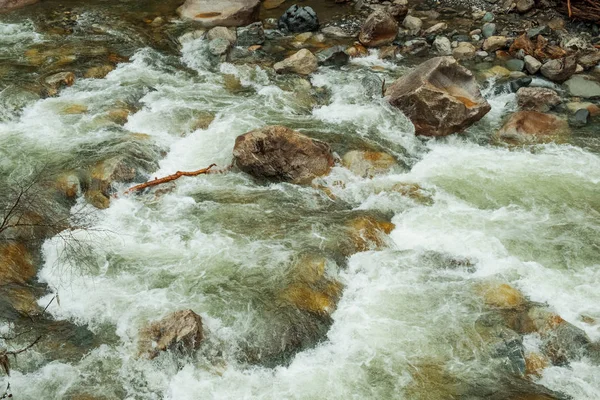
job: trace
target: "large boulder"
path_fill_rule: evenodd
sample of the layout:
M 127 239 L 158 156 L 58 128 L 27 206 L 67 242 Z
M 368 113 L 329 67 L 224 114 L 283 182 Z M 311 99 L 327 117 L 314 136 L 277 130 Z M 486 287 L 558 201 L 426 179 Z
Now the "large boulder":
M 308 75 L 315 71 L 318 67 L 318 59 L 309 49 L 303 49 L 280 62 L 276 63 L 273 67 L 277 73 L 284 73 L 291 72 L 303 75 Z
M 405 75 L 394 82 L 386 91 L 386 96 L 391 104 L 402 111 L 414 124 L 416 134 L 426 136 L 444 136 L 461 131 L 480 119 L 490 111 L 491 107 L 481 94 L 472 73 L 460 65 L 453 57 L 438 57 L 429 60 L 418 66 L 410 73 Z
M 260 6 L 260 0 L 186 0 L 184 4 L 177 10 L 182 18 L 194 20 L 204 27 L 213 27 L 217 26 L 234 27 L 249 25 L 257 20 Z
M 139 346 L 140 354 L 145 355 L 152 359 L 159 355 L 160 352 L 169 350 L 180 351 L 197 349 L 200 345 L 204 337 L 201 317 L 191 310 L 181 310 L 173 313 L 158 321 L 152 323 L 141 329 L 140 334 Z
M 255 177 L 269 180 L 284 181 L 301 184 L 308 183 L 318 176 L 326 175 L 334 164 L 334 160 L 329 145 L 323 142 L 312 139 L 298 132 L 283 126 L 267 126 L 239 136 L 236 140 L 233 152 L 235 165 L 243 171 Z
M 536 111 L 520 111 L 513 114 L 505 124 L 496 134 L 496 139 L 512 144 L 529 143 L 543 143 L 555 141 L 560 139 L 565 135 L 569 133 L 568 122 L 553 115 L 541 113 Z
M 8 11 L 26 6 L 32 4 L 36 3 L 40 0 L 0 0 L 0 13 Z
M 319 22 L 316 12 L 310 7 L 301 7 L 297 5 L 293 5 L 282 15 L 278 21 L 278 28 L 286 32 L 298 33 L 305 32 L 316 31 L 319 27 Z
M 398 34 L 399 27 L 397 21 L 392 16 L 385 12 L 381 11 L 375 11 L 366 20 L 361 29 L 359 36 L 359 41 L 364 45 L 368 47 L 379 47 L 391 44 L 395 39 Z

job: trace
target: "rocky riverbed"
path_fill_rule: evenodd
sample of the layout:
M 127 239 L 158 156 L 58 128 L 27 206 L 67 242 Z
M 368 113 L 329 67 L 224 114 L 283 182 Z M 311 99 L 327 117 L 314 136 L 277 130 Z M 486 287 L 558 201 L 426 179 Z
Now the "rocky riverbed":
M 600 398 L 600 241 L 600 136 L 598 132 L 600 89 L 600 33 L 596 25 L 569 19 L 563 4 L 546 1 L 369 1 L 211 0 L 114 2 L 109 0 L 25 1 L 0 1 L 0 195 L 1 361 L 10 354 L 10 376 L 2 376 L 0 388 L 20 399 L 372 398 L 403 399 L 591 399 Z M 168 176 L 167 182 L 129 193 L 133 185 Z

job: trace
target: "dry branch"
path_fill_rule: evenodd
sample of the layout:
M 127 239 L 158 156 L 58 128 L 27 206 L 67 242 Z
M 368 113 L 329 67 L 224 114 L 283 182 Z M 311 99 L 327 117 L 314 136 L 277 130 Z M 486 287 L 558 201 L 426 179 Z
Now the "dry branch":
M 211 164 L 209 167 L 195 171 L 188 172 L 182 171 L 178 171 L 174 174 L 161 178 L 156 178 L 151 181 L 131 187 L 124 194 L 128 194 L 142 190 L 146 188 L 169 182 L 173 181 L 183 176 L 197 176 L 202 174 L 206 174 L 210 171 L 212 167 L 216 166 L 216 164 Z

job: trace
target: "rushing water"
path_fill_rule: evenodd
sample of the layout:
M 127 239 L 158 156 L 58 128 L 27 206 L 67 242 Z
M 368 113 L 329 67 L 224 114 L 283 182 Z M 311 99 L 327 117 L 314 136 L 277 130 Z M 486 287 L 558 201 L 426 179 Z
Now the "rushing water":
M 113 198 L 109 208 L 89 214 L 89 231 L 73 232 L 92 250 L 83 257 L 64 257 L 65 242 L 57 237 L 43 244 L 44 261 L 37 277 L 50 291 L 37 302 L 55 318 L 89 328 L 102 342 L 76 357 L 53 359 L 42 345 L 32 348 L 14 362 L 10 384 L 17 399 L 57 399 L 86 394 L 108 399 L 345 399 L 475 399 L 510 394 L 514 386 L 503 362 L 492 356 L 477 323 L 487 309 L 477 288 L 484 282 L 508 282 L 533 301 L 543 303 L 598 342 L 600 334 L 600 157 L 580 136 L 568 144 L 513 148 L 489 145 L 489 138 L 507 110 L 514 109 L 513 95 L 486 93 L 494 110 L 465 135 L 438 140 L 415 139 L 410 123 L 381 99 L 379 79 L 394 80 L 407 67 L 378 60 L 375 54 L 341 69 L 322 68 L 307 81 L 291 76 L 276 76 L 268 69 L 253 65 L 209 64 L 204 39 L 189 39 L 177 54 L 142 46 L 103 79 L 81 79 L 54 98 L 38 99 L 2 92 L 0 135 L 1 170 L 11 173 L 25 164 L 46 159 L 73 169 L 122 152 L 163 153 L 152 176 L 231 163 L 233 142 L 238 135 L 268 124 L 282 124 L 329 142 L 339 155 L 351 149 L 385 149 L 400 161 L 393 171 L 367 180 L 339 166 L 311 187 L 286 184 L 263 185 L 238 172 L 183 178 L 165 192 Z M 199 351 L 184 356 L 165 353 L 153 360 L 138 357 L 138 330 L 149 321 L 188 307 L 202 316 L 207 338 Z M 297 282 L 308 257 L 326 260 L 323 279 L 344 288 L 332 315 L 318 315 L 295 308 L 280 295 Z M 585 358 L 567 365 L 547 367 L 536 382 L 581 400 L 600 398 L 600 366 Z M 390 220 L 396 225 L 383 247 L 348 255 L 349 220 L 366 215 Z M 48 40 L 29 22 L 0 23 L 0 58 L 19 57 L 28 46 Z M 105 117 L 112 106 L 124 103 L 137 105 L 122 127 Z M 419 185 L 422 197 L 407 196 L 396 189 L 399 184 Z M 209 127 L 197 129 L 194 122 L 203 115 L 215 115 Z M 534 333 L 525 337 L 526 350 L 535 351 L 540 342 Z M 234 88 L 228 84 L 231 74 L 242 83 Z M 64 112 L 75 104 L 86 112 Z M 74 209 L 86 204 L 81 197 Z M 58 293 L 61 302 L 49 302 Z

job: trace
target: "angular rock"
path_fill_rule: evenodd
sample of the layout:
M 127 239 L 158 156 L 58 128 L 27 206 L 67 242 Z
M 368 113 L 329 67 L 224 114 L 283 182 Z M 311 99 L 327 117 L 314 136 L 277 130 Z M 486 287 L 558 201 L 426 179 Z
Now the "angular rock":
M 452 52 L 452 56 L 458 60 L 468 60 L 474 58 L 476 53 L 476 49 L 471 43 L 465 42 L 460 42 L 456 48 Z
M 565 135 L 569 133 L 568 122 L 553 115 L 540 113 L 535 111 L 520 111 L 513 114 L 501 129 L 495 135 L 496 139 L 512 144 L 531 143 L 545 143 L 555 141 L 562 138 Z
M 511 59 L 506 62 L 506 67 L 511 71 L 522 71 L 524 68 L 525 64 L 523 60 L 515 59 Z
M 427 36 L 429 35 L 436 34 L 446 29 L 447 29 L 448 25 L 444 22 L 440 22 L 430 27 L 423 32 L 423 36 Z
M 501 49 L 505 47 L 507 43 L 507 38 L 503 36 L 491 36 L 484 40 L 483 47 L 482 47 L 484 51 L 491 52 Z
M 547 78 L 553 81 L 558 82 L 564 82 L 575 73 L 577 66 L 576 60 L 575 56 L 569 56 L 562 59 L 554 59 L 544 63 L 540 69 L 541 73 Z
M 342 165 L 357 175 L 364 177 L 372 177 L 378 174 L 387 172 L 392 168 L 397 165 L 395 158 L 389 154 L 381 152 L 361 151 L 353 150 L 345 154 L 342 159 Z
M 585 109 L 580 109 L 576 111 L 573 117 L 569 120 L 569 124 L 574 127 L 581 127 L 586 126 L 588 122 L 591 114 L 590 111 L 584 108 Z
M 434 50 L 435 49 L 438 54 L 444 56 L 448 56 L 452 54 L 452 49 L 450 40 L 446 37 L 442 36 L 437 36 L 433 43 Z
M 470 71 L 459 65 L 453 57 L 435 57 L 418 66 L 410 73 L 403 76 L 394 82 L 386 91 L 389 103 L 400 110 L 414 123 L 416 135 L 433 136 L 443 136 L 459 132 L 482 118 L 491 108 L 480 92 L 476 81 Z
M 359 41 L 367 47 L 379 47 L 391 44 L 395 39 L 398 33 L 398 24 L 394 18 L 385 12 L 380 11 L 376 11 L 369 16 L 362 27 L 359 36 Z
M 566 54 L 565 50 L 558 46 L 550 44 L 550 42 L 546 38 L 541 35 L 538 35 L 535 46 L 534 53 L 533 55 L 539 60 L 558 59 L 565 58 Z
M 509 49 L 509 53 L 514 56 L 517 52 L 521 50 L 527 55 L 533 55 L 535 50 L 533 42 L 528 38 L 526 34 L 523 34 L 515 39 Z
M 577 54 L 577 62 L 585 69 L 590 69 L 596 66 L 600 63 L 600 51 L 595 49 L 586 50 L 582 51 Z
M 269 126 L 240 135 L 236 140 L 233 152 L 235 165 L 241 170 L 255 177 L 269 180 L 290 182 L 300 184 L 308 183 L 316 177 L 328 174 L 334 163 L 333 157 L 329 145 L 282 126 Z
M 408 14 L 403 21 L 403 25 L 412 35 L 416 34 L 421 30 L 422 24 L 422 20 L 416 17 L 409 15 Z
M 199 347 L 204 337 L 202 321 L 201 317 L 191 310 L 181 310 L 173 313 L 158 321 L 156 321 L 141 329 L 139 343 L 139 351 L 151 359 L 159 355 L 160 352 L 169 350 L 174 351 L 178 351 L 193 350 Z
M 524 58 L 525 66 L 526 70 L 531 74 L 533 74 L 537 73 L 540 69 L 542 65 L 542 63 L 532 56 L 528 55 L 527 54 Z
M 298 33 L 314 31 L 317 31 L 319 27 L 319 22 L 316 12 L 310 7 L 301 7 L 297 5 L 293 5 L 282 15 L 278 21 L 278 28 L 285 32 Z
M 265 34 L 262 22 L 257 22 L 246 26 L 237 28 L 237 46 L 248 47 L 254 45 L 262 45 L 265 41 Z
M 227 39 L 221 38 L 217 38 L 215 39 L 210 41 L 208 47 L 209 51 L 212 55 L 219 56 L 224 55 L 228 51 L 231 46 L 231 44 Z
M 180 16 L 185 19 L 191 19 L 198 23 L 203 27 L 208 28 L 218 26 L 230 27 L 245 26 L 254 22 L 258 19 L 258 14 L 260 6 L 260 0 L 186 0 L 184 4 L 177 10 Z
M 306 49 L 302 49 L 296 53 L 280 62 L 274 64 L 274 68 L 277 73 L 284 73 L 291 72 L 303 75 L 308 75 L 315 71 L 318 67 L 318 59 L 313 54 L 313 53 Z
M 561 103 L 561 99 L 557 92 L 549 88 L 533 87 L 522 87 L 517 92 L 517 103 L 522 110 L 526 110 L 542 112 L 547 112 L 556 106 Z
M 48 89 L 48 94 L 55 95 L 61 87 L 72 86 L 75 80 L 75 74 L 71 72 L 61 72 L 48 76 L 45 80 L 45 84 Z
M 523 76 L 521 77 L 516 79 L 510 82 L 509 84 L 511 91 L 512 92 L 516 93 L 521 88 L 529 86 L 532 82 L 532 78 L 527 76 Z M 510 74 L 514 74 L 514 71 L 513 73 Z

